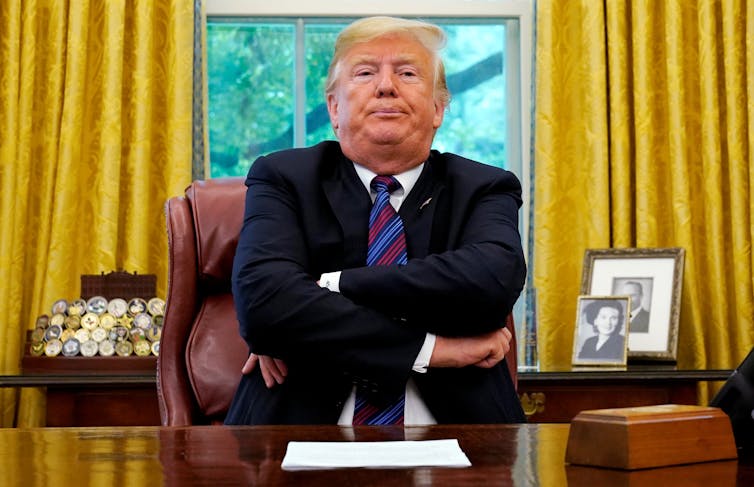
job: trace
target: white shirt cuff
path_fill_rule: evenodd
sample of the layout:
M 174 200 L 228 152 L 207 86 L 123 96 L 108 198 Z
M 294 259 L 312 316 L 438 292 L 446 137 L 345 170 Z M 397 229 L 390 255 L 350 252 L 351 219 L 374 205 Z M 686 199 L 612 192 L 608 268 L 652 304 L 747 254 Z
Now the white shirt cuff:
M 340 292 L 339 287 L 339 280 L 341 275 L 341 271 L 336 271 L 322 274 L 318 282 L 319 282 L 320 287 L 326 288 L 334 292 Z
M 432 353 L 434 349 L 436 339 L 436 335 L 427 332 L 424 343 L 413 365 L 413 371 L 419 373 L 426 373 L 428 368 Z

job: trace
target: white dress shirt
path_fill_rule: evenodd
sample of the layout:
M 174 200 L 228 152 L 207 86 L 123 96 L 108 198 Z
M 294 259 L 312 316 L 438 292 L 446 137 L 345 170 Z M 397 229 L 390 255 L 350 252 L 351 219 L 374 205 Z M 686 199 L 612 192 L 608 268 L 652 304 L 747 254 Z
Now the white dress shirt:
M 404 415 L 404 425 L 419 425 L 436 424 L 436 420 L 423 401 L 413 380 L 409 378 L 406 388 Z M 397 212 L 405 197 L 411 190 L 421 174 L 423 164 L 408 171 L 394 176 L 402 186 L 390 194 L 390 202 Z M 414 363 L 413 370 L 419 373 L 426 373 L 435 344 L 436 336 L 428 333 L 421 349 Z M 338 421 L 339 425 L 348 426 L 352 425 L 355 403 L 355 387 L 344 405 L 342 412 Z M 377 174 L 364 167 L 354 163 L 354 167 L 360 179 L 369 193 L 373 203 L 376 196 L 375 192 L 371 190 L 371 181 Z M 320 286 L 325 287 L 334 292 L 339 292 L 340 271 L 323 273 L 319 280 Z

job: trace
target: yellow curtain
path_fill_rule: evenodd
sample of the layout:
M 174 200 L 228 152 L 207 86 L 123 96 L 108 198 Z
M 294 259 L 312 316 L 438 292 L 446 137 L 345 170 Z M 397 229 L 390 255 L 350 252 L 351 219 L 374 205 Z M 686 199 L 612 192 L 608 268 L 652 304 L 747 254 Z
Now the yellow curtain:
M 2 0 L 0 6 L 0 222 L 0 374 L 18 373 L 26 331 L 33 328 L 36 315 L 48 312 L 55 299 L 74 299 L 80 295 L 80 275 L 122 270 L 158 275 L 158 295 L 166 295 L 167 248 L 162 205 L 168 197 L 179 194 L 191 180 L 192 122 L 193 0 Z M 44 413 L 44 396 L 34 389 L 24 389 L 19 402 L 15 390 L 0 390 L 0 425 L 38 425 Z
M 754 40 L 754 4 L 746 0 L 537 0 L 535 169 L 536 189 L 534 284 L 538 289 L 540 356 L 544 368 L 570 365 L 576 304 L 585 248 L 680 247 L 686 248 L 677 365 L 689 368 L 734 368 L 754 345 L 753 263 L 752 252 L 754 201 Z

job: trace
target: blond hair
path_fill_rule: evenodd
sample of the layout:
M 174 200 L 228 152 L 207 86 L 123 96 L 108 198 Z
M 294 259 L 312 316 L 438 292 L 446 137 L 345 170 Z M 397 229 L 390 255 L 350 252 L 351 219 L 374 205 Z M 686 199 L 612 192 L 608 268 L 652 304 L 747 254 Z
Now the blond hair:
M 339 34 L 335 44 L 334 53 L 328 71 L 325 93 L 329 94 L 334 90 L 340 67 L 340 62 L 347 51 L 354 45 L 370 41 L 381 36 L 399 34 L 411 36 L 423 46 L 431 55 L 435 69 L 434 74 L 434 86 L 435 98 L 446 107 L 450 100 L 450 93 L 447 87 L 444 65 L 440 57 L 440 51 L 446 44 L 446 34 L 440 27 L 426 22 L 385 16 L 376 16 L 360 19 L 350 24 Z

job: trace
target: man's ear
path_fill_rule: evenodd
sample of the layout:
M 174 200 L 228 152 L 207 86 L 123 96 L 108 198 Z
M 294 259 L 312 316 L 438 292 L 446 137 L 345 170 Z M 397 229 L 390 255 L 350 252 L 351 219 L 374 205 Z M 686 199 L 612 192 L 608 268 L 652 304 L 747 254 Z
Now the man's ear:
M 328 93 L 326 101 L 327 101 L 327 107 L 332 127 L 337 132 L 339 127 L 338 118 L 338 104 L 336 96 L 332 93 Z
M 436 99 L 434 102 L 435 112 L 433 119 L 433 127 L 436 131 L 440 127 L 442 123 L 444 118 L 445 108 L 445 104 L 440 101 Z

